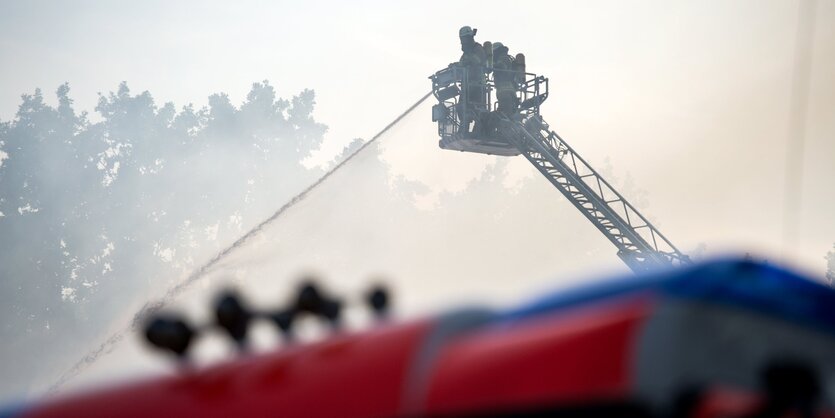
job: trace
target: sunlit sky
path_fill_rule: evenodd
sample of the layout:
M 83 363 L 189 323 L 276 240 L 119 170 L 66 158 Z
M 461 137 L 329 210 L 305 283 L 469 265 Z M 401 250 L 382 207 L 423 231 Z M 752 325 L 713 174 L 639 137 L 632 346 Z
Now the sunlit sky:
M 668 234 L 690 244 L 705 242 L 714 250 L 744 247 L 774 255 L 787 251 L 811 270 L 822 271 L 822 258 L 835 240 L 835 168 L 835 117 L 835 2 L 816 2 L 811 81 L 803 162 L 802 205 L 798 248 L 786 249 L 781 237 L 785 163 L 798 15 L 798 2 L 749 0 L 720 2 L 676 1 L 608 1 L 527 3 L 522 8 L 503 2 L 401 2 L 379 1 L 336 2 L 208 1 L 192 2 L 0 1 L 0 120 L 11 120 L 23 94 L 40 87 L 49 98 L 60 83 L 69 82 L 76 107 L 93 112 L 98 92 L 108 92 L 126 80 L 135 94 L 148 89 L 159 103 L 205 105 L 209 93 L 228 92 L 235 104 L 243 101 L 252 82 L 268 79 L 285 98 L 307 87 L 317 90 L 316 118 L 330 127 L 323 149 L 311 161 L 326 162 L 354 137 L 369 138 L 429 89 L 428 75 L 458 58 L 457 28 L 465 23 L 479 29 L 477 40 L 503 41 L 514 52 L 526 52 L 529 70 L 550 76 L 553 94 L 542 110 L 553 127 L 596 166 L 608 161 L 619 173 L 627 173 L 649 196 L 651 216 L 676 231 Z

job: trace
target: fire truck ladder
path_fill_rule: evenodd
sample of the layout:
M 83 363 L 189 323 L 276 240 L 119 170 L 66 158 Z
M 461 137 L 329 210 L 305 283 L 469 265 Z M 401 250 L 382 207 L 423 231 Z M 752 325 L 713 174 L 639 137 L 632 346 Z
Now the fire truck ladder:
M 520 74 L 517 93 L 518 109 L 509 117 L 496 109 L 493 93 L 497 87 L 490 76 L 475 89 L 468 89 L 468 73 L 461 67 L 451 66 L 432 75 L 433 93 L 439 103 L 432 108 L 432 120 L 438 122 L 439 146 L 443 149 L 507 156 L 522 154 L 618 249 L 618 255 L 636 274 L 661 267 L 677 266 L 691 263 L 690 258 L 681 252 L 631 204 L 603 178 L 556 133 L 550 129 L 540 115 L 540 105 L 548 98 L 548 78 L 529 73 Z M 480 120 L 481 128 L 470 126 L 470 121 Z M 484 95 L 476 98 L 468 97 L 471 91 Z M 500 70 L 493 69 L 494 76 Z
M 665 236 L 578 154 L 555 132 L 550 130 L 540 115 L 533 115 L 524 121 L 512 120 L 499 113 L 499 134 L 518 149 L 537 169 L 548 180 L 618 249 L 617 255 L 635 272 L 642 272 L 659 267 L 690 264 L 689 258 L 678 250 Z

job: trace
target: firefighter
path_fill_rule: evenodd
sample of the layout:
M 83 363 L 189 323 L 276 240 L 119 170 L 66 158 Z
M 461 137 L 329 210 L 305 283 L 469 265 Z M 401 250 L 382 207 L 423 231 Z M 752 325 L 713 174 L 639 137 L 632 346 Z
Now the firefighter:
M 493 54 L 492 43 L 489 41 L 485 41 L 483 44 L 483 48 L 486 55 L 485 73 L 489 74 L 492 70 L 493 64 Z
M 461 44 L 462 54 L 458 64 L 464 68 L 466 74 L 465 99 L 459 102 L 457 111 L 461 125 L 461 133 L 469 133 L 470 122 L 478 121 L 479 114 L 485 105 L 485 75 L 484 70 L 487 58 L 482 45 L 473 39 L 478 30 L 468 26 L 464 26 L 459 29 L 459 39 Z
M 524 84 L 525 80 L 526 67 L 524 54 L 518 53 L 515 57 L 512 65 L 516 79 L 518 85 Z
M 508 53 L 508 48 L 500 42 L 495 42 L 493 45 L 493 73 L 496 89 L 496 95 L 498 103 L 498 111 L 508 116 L 514 115 L 518 107 L 517 87 L 518 85 L 518 66 L 514 65 L 514 60 Z

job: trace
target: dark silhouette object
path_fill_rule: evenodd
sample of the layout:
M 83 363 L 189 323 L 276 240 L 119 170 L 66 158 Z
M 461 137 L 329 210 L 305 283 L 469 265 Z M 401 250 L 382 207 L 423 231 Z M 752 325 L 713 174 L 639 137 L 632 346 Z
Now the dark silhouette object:
M 283 334 L 286 339 L 293 339 L 292 328 L 293 322 L 295 317 L 295 313 L 293 309 L 288 309 L 279 311 L 269 314 L 269 318 L 279 327 Z
M 339 328 L 342 309 L 342 302 L 335 298 L 326 297 L 323 293 L 312 279 L 307 279 L 302 282 L 295 300 L 291 304 L 290 308 L 273 312 L 266 315 L 269 318 L 278 326 L 286 338 L 293 339 L 293 324 L 298 316 L 306 314 L 326 320 L 334 328 Z
M 526 64 L 526 59 L 524 53 L 517 53 L 513 61 L 512 66 L 513 71 L 516 78 L 516 84 L 519 85 L 523 84 L 525 82 Z
M 778 418 L 784 416 L 787 412 L 796 411 L 799 418 L 811 418 L 815 416 L 815 409 L 820 393 L 820 385 L 818 376 L 813 369 L 803 362 L 790 360 L 783 360 L 774 362 L 765 369 L 762 376 L 766 400 L 762 408 L 750 418 Z
M 518 68 L 515 68 L 514 59 L 509 54 L 508 48 L 500 42 L 494 42 L 493 47 L 494 71 L 494 80 L 496 88 L 496 95 L 498 103 L 498 110 L 508 116 L 515 114 L 518 108 L 518 98 L 517 94 L 518 88 Z
M 304 312 L 316 315 L 322 311 L 325 300 L 315 282 L 311 280 L 305 280 L 300 287 L 295 306 L 295 310 L 299 313 Z
M 227 332 L 230 337 L 234 340 L 239 349 L 244 349 L 246 345 L 246 339 L 249 325 L 253 316 L 243 305 L 238 294 L 232 290 L 223 292 L 217 300 L 215 306 L 215 314 L 216 324 Z
M 390 297 L 387 289 L 381 285 L 376 285 L 366 294 L 366 301 L 378 319 L 381 319 L 387 317 L 389 312 Z
M 465 69 L 466 78 L 464 95 L 458 105 L 458 113 L 461 125 L 461 133 L 470 133 L 470 124 L 478 120 L 477 112 L 485 106 L 485 75 L 484 70 L 487 63 L 487 56 L 481 44 L 475 41 L 474 37 L 478 31 L 468 26 L 464 26 L 459 29 L 459 38 L 461 46 L 462 55 L 457 64 Z
M 184 358 L 195 333 L 182 319 L 175 317 L 170 317 L 158 316 L 150 321 L 145 329 L 145 335 L 147 340 L 154 346 L 161 349 L 171 351 L 180 358 Z
M 483 47 L 485 54 L 486 58 L 485 65 L 485 73 L 489 73 L 492 72 L 493 60 L 493 49 L 491 41 L 486 41 L 483 43 Z
M 329 300 L 325 300 L 322 305 L 322 309 L 320 313 L 320 316 L 328 321 L 333 328 L 335 329 L 340 327 L 340 317 L 342 309 L 342 303 L 334 298 Z
M 334 298 L 329 298 L 323 294 L 313 280 L 308 279 L 302 282 L 293 311 L 294 314 L 298 314 L 307 313 L 325 319 L 335 328 L 339 326 L 341 310 L 341 302 Z

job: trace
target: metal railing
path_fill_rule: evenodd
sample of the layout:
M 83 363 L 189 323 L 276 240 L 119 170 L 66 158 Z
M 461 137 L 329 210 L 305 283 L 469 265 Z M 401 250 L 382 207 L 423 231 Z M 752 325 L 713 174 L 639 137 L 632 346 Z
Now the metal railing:
M 466 123 L 474 123 L 485 118 L 488 113 L 496 110 L 497 102 L 495 95 L 496 90 L 495 75 L 506 71 L 519 80 L 515 85 L 519 108 L 519 113 L 523 118 L 539 114 L 541 105 L 548 97 L 549 82 L 546 77 L 530 73 L 521 73 L 514 71 L 482 68 L 483 80 L 478 80 L 473 85 L 469 79 L 471 69 L 460 66 L 452 65 L 447 68 L 439 71 L 429 77 L 433 82 L 432 91 L 439 103 L 433 107 L 433 121 L 438 122 L 438 133 L 441 139 L 449 139 L 471 131 L 471 126 L 462 127 Z M 470 97 L 475 93 L 479 93 L 479 97 Z

